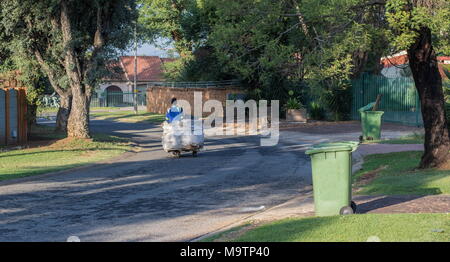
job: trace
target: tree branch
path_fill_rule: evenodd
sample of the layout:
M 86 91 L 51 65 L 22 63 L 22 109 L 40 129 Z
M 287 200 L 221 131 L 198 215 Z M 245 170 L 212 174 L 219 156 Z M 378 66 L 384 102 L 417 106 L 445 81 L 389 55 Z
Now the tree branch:
M 63 96 L 70 92 L 70 90 L 65 90 L 59 86 L 58 82 L 57 84 L 55 73 L 53 71 L 47 64 L 44 60 L 42 56 L 42 55 L 38 49 L 34 49 L 34 51 L 30 49 L 29 50 L 30 52 L 34 54 L 38 62 L 39 63 L 46 74 L 52 86 L 57 93 L 61 96 Z
M 82 76 L 80 64 L 75 54 L 71 41 L 73 40 L 71 24 L 69 16 L 69 11 L 67 5 L 66 0 L 61 0 L 61 13 L 60 17 L 64 48 L 66 49 L 65 56 L 65 67 L 67 74 L 71 80 L 72 84 L 79 85 L 82 81 Z M 75 66 L 75 70 L 71 67 Z

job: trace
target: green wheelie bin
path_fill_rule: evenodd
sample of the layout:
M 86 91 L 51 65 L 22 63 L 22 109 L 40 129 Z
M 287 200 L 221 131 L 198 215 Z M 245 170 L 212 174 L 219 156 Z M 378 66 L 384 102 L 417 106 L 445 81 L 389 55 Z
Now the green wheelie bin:
M 363 107 L 358 110 L 360 112 L 361 120 L 362 131 L 363 135 L 362 136 L 362 140 L 379 140 L 381 137 L 381 120 L 384 113 L 383 111 L 371 111 L 372 108 L 375 103 L 371 103 Z
M 305 153 L 310 156 L 311 160 L 312 170 L 313 190 L 315 210 L 316 216 L 327 216 L 352 214 L 356 212 L 356 204 L 351 200 L 352 196 L 352 154 L 358 147 L 359 142 L 337 142 L 333 143 L 324 143 L 315 145 Z

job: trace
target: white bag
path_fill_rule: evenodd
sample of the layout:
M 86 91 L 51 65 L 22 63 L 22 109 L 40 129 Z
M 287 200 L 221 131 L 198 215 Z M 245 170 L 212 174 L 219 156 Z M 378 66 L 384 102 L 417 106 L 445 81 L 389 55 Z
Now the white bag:
M 193 146 L 200 148 L 202 148 L 204 143 L 203 124 L 202 120 L 194 120 L 184 119 L 180 121 L 174 121 L 170 123 L 164 122 L 163 125 L 163 132 L 162 141 L 163 149 L 167 152 L 177 150 L 188 149 Z M 195 128 L 198 128 L 197 133 Z
M 166 123 L 165 121 L 163 124 L 163 131 L 162 142 L 163 148 L 166 152 L 174 150 L 180 150 L 182 149 L 181 136 L 181 132 L 176 132 L 179 131 L 179 127 L 175 122 L 171 124 Z
M 203 128 L 203 124 L 202 120 L 194 120 L 184 119 L 180 122 L 182 122 L 183 130 L 184 131 L 182 137 L 182 146 L 188 148 L 192 146 L 201 147 L 203 147 L 204 139 Z

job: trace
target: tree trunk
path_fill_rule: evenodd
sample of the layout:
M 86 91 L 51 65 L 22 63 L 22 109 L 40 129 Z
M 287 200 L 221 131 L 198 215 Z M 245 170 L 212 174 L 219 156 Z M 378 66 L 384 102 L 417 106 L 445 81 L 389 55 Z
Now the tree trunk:
M 82 91 L 86 88 L 81 88 L 81 86 L 76 87 L 72 87 L 72 92 L 73 96 L 72 100 L 72 104 L 68 120 L 68 124 L 67 129 L 68 137 L 85 138 L 90 138 L 89 119 L 89 112 L 90 96 Z
M 56 131 L 66 133 L 67 131 L 68 120 L 71 109 L 71 106 L 72 98 L 71 94 L 63 94 L 65 95 L 60 95 L 60 106 L 57 113 L 56 122 Z
M 433 49 L 430 29 L 425 27 L 420 29 L 418 38 L 414 44 L 409 48 L 408 53 L 409 61 L 415 84 L 419 94 L 421 104 L 421 108 L 425 132 L 425 150 L 420 163 L 420 168 L 426 168 L 439 167 L 448 161 L 449 157 L 450 144 L 449 133 L 447 126 L 444 98 L 442 84 L 442 79 L 439 72 L 436 55 Z

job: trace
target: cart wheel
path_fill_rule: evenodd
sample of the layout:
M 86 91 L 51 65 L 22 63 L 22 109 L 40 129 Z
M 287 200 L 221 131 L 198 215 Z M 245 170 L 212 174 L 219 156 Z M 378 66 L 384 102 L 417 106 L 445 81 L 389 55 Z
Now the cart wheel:
M 179 151 L 172 151 L 172 155 L 177 158 L 180 158 L 181 152 Z
M 199 152 L 196 151 L 192 151 L 192 155 L 193 157 L 197 157 L 197 153 Z
M 347 206 L 343 207 L 342 207 L 339 213 L 341 214 L 339 215 L 349 215 L 354 214 L 353 209 L 351 207 Z
M 356 215 L 357 211 L 357 206 L 355 202 L 353 201 L 351 201 L 351 207 L 353 211 L 353 213 L 355 213 Z

